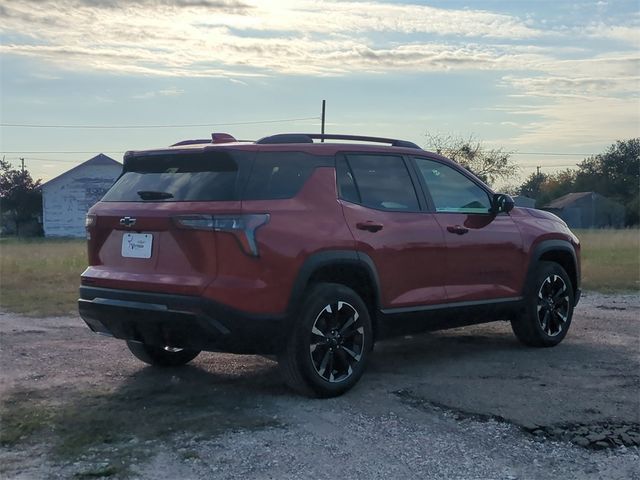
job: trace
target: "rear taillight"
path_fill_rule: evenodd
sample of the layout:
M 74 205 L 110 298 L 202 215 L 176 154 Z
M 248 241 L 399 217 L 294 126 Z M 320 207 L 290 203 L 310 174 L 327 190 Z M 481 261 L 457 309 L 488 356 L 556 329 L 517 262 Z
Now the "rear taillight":
M 256 230 L 269 221 L 270 215 L 266 214 L 217 215 L 197 214 L 192 214 L 188 215 L 182 215 L 173 217 L 173 221 L 178 228 L 184 229 L 207 230 L 219 232 L 231 233 L 236 237 L 245 253 L 254 256 L 259 256 L 255 235 Z
M 96 215 L 92 214 L 87 214 L 85 218 L 85 226 L 87 234 L 87 239 L 89 240 L 91 239 L 91 235 L 90 228 L 96 225 Z

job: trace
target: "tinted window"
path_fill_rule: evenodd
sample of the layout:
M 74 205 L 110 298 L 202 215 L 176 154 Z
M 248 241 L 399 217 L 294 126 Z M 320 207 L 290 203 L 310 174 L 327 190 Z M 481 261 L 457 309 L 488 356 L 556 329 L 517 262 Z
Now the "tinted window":
M 437 212 L 476 213 L 488 213 L 491 206 L 488 193 L 467 177 L 453 168 L 438 162 L 421 158 L 415 159 L 419 171 L 427 185 Z
M 418 199 L 410 177 L 402 157 L 377 155 L 349 155 L 348 160 L 360 197 L 360 201 L 363 205 L 379 209 L 415 211 L 419 209 Z
M 243 199 L 248 200 L 273 199 L 286 199 L 295 196 L 317 166 L 334 166 L 333 158 L 320 157 L 298 152 L 261 152 L 257 156 L 247 185 L 244 192 Z
M 229 152 L 217 152 L 213 153 L 178 154 L 168 155 L 151 155 L 126 159 L 123 174 L 105 195 L 102 201 L 216 201 L 233 200 L 237 198 L 236 184 L 238 177 L 239 166 L 236 158 Z
M 339 158 L 336 163 L 336 172 L 340 197 L 341 198 L 347 201 L 355 203 L 360 203 L 360 198 L 355 183 L 353 175 L 345 159 L 343 158 Z

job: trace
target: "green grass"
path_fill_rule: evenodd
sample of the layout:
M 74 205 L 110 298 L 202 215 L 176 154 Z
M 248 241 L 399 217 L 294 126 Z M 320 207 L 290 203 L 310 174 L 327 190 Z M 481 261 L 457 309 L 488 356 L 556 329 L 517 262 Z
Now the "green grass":
M 634 291 L 640 290 L 640 230 L 636 229 L 614 230 L 579 230 L 575 232 L 581 241 L 582 263 L 582 289 L 605 292 Z
M 0 309 L 32 316 L 53 315 L 65 315 L 75 312 L 80 275 L 87 265 L 86 245 L 85 240 L 11 239 L 0 239 Z M 582 243 L 582 276 L 584 289 L 606 292 L 632 291 L 640 289 L 640 231 L 636 229 L 620 230 L 580 230 L 576 232 Z
M 82 239 L 73 240 L 67 239 L 54 240 L 42 239 L 12 239 L 0 239 L 0 309 L 33 316 L 50 315 L 65 315 L 75 311 L 78 294 L 80 275 L 87 265 L 86 241 Z

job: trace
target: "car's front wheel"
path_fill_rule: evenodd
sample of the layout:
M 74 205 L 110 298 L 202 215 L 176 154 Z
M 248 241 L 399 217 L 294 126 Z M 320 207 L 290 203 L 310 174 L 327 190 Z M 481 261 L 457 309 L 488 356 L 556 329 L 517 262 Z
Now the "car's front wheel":
M 298 318 L 294 322 L 286 347 L 277 358 L 286 383 L 304 395 L 318 397 L 331 397 L 341 395 L 355 385 L 363 373 L 372 347 L 373 335 L 370 317 L 366 306 L 360 297 L 351 289 L 343 285 L 330 283 L 315 284 L 308 290 Z
M 136 358 L 150 365 L 166 367 L 171 367 L 184 365 L 194 359 L 201 351 L 187 349 L 167 347 L 159 347 L 131 341 L 127 341 L 127 346 Z
M 511 321 L 512 328 L 517 338 L 526 345 L 537 347 L 548 347 L 557 345 L 565 338 L 571 323 L 574 305 L 574 294 L 571 282 L 565 270 L 558 263 L 542 261 L 538 264 L 531 283 L 528 285 L 523 312 Z

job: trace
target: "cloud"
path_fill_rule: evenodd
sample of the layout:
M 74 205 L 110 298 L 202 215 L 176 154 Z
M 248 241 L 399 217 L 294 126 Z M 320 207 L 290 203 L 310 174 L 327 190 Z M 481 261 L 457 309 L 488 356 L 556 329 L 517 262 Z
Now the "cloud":
M 508 141 L 513 145 L 552 145 L 561 139 L 562 143 L 588 147 L 593 146 L 598 147 L 602 138 L 613 139 L 631 138 L 640 135 L 639 111 L 640 101 L 640 79 L 637 74 L 640 68 L 640 53 L 611 53 L 591 58 L 540 63 L 536 75 L 507 75 L 503 77 L 503 86 L 515 92 L 510 96 L 526 102 L 518 105 L 498 107 L 502 112 L 523 118 L 534 118 L 530 122 L 522 121 L 520 134 Z
M 637 21 L 636 24 L 632 26 L 612 25 L 600 24 L 589 26 L 585 32 L 589 37 L 611 39 L 616 40 L 640 48 L 640 25 Z
M 160 7 L 158 6 L 177 8 L 197 8 L 221 10 L 237 13 L 248 13 L 252 8 L 252 6 L 244 2 L 236 0 L 136 0 L 137 6 L 147 8 Z M 76 9 L 85 8 L 108 9 L 124 9 L 133 3 L 129 0 L 60 0 L 56 2 L 62 8 L 71 8 Z M 22 0 L 18 3 L 27 4 L 38 4 L 47 3 L 46 1 L 38 0 Z M 6 9 L 2 8 L 1 12 Z
M 157 97 L 168 96 L 179 96 L 184 94 L 184 90 L 175 88 L 171 87 L 173 88 L 159 90 L 155 91 L 150 91 L 138 94 L 132 96 L 132 98 L 137 99 L 149 99 Z
M 638 103 L 640 99 L 636 97 L 635 101 L 619 98 L 599 97 L 590 99 L 564 97 L 554 102 L 536 106 L 532 104 L 523 110 L 527 116 L 533 115 L 539 118 L 535 121 L 521 124 L 522 132 L 516 138 L 510 139 L 510 145 L 515 146 L 537 145 L 541 146 L 558 144 L 569 145 L 576 147 L 597 147 L 601 144 L 603 139 L 611 140 L 637 137 L 640 133 L 638 126 Z
M 78 71 L 97 71 L 117 75 L 176 77 L 220 77 L 242 85 L 245 78 L 290 75 L 313 77 L 363 74 L 495 71 L 501 79 L 500 85 L 513 102 L 522 100 L 524 108 L 505 101 L 505 112 L 513 116 L 525 114 L 534 120 L 505 125 L 521 132 L 512 141 L 526 143 L 554 138 L 561 134 L 576 141 L 590 141 L 594 128 L 613 138 L 638 133 L 639 56 L 640 36 L 639 15 L 632 15 L 615 24 L 603 16 L 596 21 L 575 27 L 562 26 L 539 28 L 529 19 L 474 8 L 460 9 L 378 1 L 285 0 L 265 2 L 254 0 L 62 0 L 4 0 L 0 12 L 5 40 L 0 46 L 0 54 L 33 58 L 41 64 Z M 169 90 L 142 92 L 134 97 L 140 100 L 183 93 Z M 618 52 L 607 52 L 595 44 L 615 44 Z M 610 121 L 603 124 L 604 112 Z
M 529 26 L 525 21 L 513 16 L 474 9 L 448 9 L 417 5 L 376 2 L 351 2 L 297 0 L 264 2 L 231 0 L 143 0 L 136 2 L 121 0 L 78 0 L 40 1 L 6 0 L 4 30 L 10 32 L 29 32 L 30 41 L 7 40 L 0 48 L 4 54 L 37 57 L 67 69 L 98 70 L 119 74 L 202 77 L 206 76 L 229 77 L 263 76 L 281 73 L 297 75 L 342 75 L 354 72 L 479 70 L 537 70 L 537 64 L 558 54 L 551 47 L 528 44 L 522 41 L 548 37 L 549 33 Z M 622 27 L 615 27 L 609 34 L 620 36 L 633 35 Z M 379 33 L 392 33 L 390 40 L 383 40 Z M 560 51 L 566 52 L 573 47 L 560 47 Z M 594 26 L 587 34 L 592 35 L 596 30 Z M 598 34 L 607 34 L 601 27 Z
M 403 3 L 399 4 L 369 1 L 360 2 L 352 1 L 319 1 L 300 0 L 263 3 L 256 3 L 255 17 L 252 17 L 251 28 L 262 30 L 291 30 L 291 28 L 308 33 L 339 33 L 355 34 L 374 31 L 379 32 L 430 33 L 440 36 L 449 35 L 468 37 L 512 38 L 529 38 L 544 35 L 542 31 L 531 28 L 518 18 L 513 16 L 474 9 L 449 9 Z

